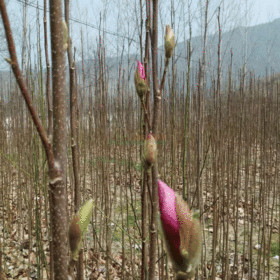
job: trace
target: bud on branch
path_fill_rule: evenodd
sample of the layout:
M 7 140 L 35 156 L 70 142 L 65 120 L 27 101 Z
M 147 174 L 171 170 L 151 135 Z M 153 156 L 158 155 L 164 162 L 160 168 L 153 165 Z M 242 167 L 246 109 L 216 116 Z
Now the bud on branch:
M 149 134 L 147 140 L 145 140 L 144 145 L 144 152 L 143 154 L 144 158 L 144 162 L 143 164 L 144 168 L 148 169 L 149 168 L 156 162 L 157 152 L 157 147 L 155 139 L 152 135 L 153 134 Z
M 172 55 L 174 47 L 175 47 L 175 36 L 173 31 L 170 27 L 168 23 L 166 26 L 165 44 L 165 55 L 166 59 L 170 59 Z
M 86 231 L 89 224 L 89 222 L 91 218 L 94 205 L 93 204 L 93 199 L 90 199 L 90 200 L 83 204 L 79 210 L 73 217 L 70 223 L 69 230 L 69 242 L 71 253 L 71 255 L 72 259 L 77 261 L 79 252 L 81 245 L 83 236 Z
M 146 95 L 148 87 L 147 88 L 147 84 L 146 77 L 144 67 L 141 62 L 140 63 L 137 59 L 137 68 L 134 76 L 134 80 L 136 89 L 136 91 L 140 99 L 141 99 Z
M 173 264 L 174 271 L 178 277 L 185 279 L 193 277 L 195 273 L 196 266 L 199 260 L 201 248 L 201 235 L 200 224 L 198 220 L 194 219 L 192 214 L 188 207 L 187 203 L 179 196 L 176 195 L 174 191 L 163 182 L 158 179 L 159 205 L 161 216 L 160 218 L 163 230 L 163 235 L 166 247 L 169 257 Z

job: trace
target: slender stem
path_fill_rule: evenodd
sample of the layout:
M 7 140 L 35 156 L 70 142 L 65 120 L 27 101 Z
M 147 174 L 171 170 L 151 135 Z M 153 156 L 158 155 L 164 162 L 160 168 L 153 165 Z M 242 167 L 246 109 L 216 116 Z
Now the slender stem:
M 158 34 L 158 0 L 153 0 L 153 17 L 152 46 L 152 70 L 153 82 L 154 100 L 155 100 L 154 107 L 154 112 L 153 125 L 152 127 L 154 136 L 156 136 L 158 130 L 160 117 L 161 101 L 161 93 L 159 87 L 157 76 L 157 56 Z M 152 168 L 152 211 L 151 215 L 150 236 L 150 260 L 149 279 L 155 279 L 156 262 L 157 229 L 158 225 L 157 221 L 158 207 L 159 209 L 158 200 L 158 173 L 157 160 Z
M 78 113 L 78 103 L 77 105 L 78 100 L 77 93 L 75 89 L 75 64 L 73 60 L 72 49 L 72 44 L 70 35 L 69 14 L 69 0 L 65 0 L 65 19 L 68 30 L 68 43 L 67 50 L 69 67 L 70 87 L 70 117 L 71 139 L 72 162 L 73 164 L 74 186 L 74 198 L 75 212 L 77 212 L 81 205 L 80 193 L 79 168 L 79 157 L 77 141 L 77 132 L 78 122 L 77 117 Z M 83 250 L 81 249 L 79 253 L 79 258 L 77 264 L 77 277 L 80 280 L 84 279 L 83 270 Z M 75 262 L 70 261 L 68 265 L 76 265 Z
M 48 42 L 47 23 L 47 12 L 46 8 L 47 4 L 47 0 L 44 0 L 44 38 L 45 54 L 47 70 L 46 85 L 46 93 L 48 112 L 48 137 L 51 138 L 53 133 L 53 116 L 52 103 L 50 85 L 50 66 L 48 52 Z
M 148 262 L 147 257 L 148 259 L 147 248 L 147 208 L 147 190 L 149 182 L 149 172 L 145 169 L 143 173 L 143 178 L 144 180 L 142 184 L 142 196 L 141 200 L 142 208 L 142 263 L 141 276 L 141 280 L 146 280 L 148 276 Z M 143 110 L 146 117 L 147 122 L 148 126 L 148 130 L 151 131 L 149 118 L 150 114 L 150 108 L 149 110 L 150 100 L 150 75 L 148 71 L 149 60 L 150 30 L 151 15 L 150 10 L 150 0 L 146 0 L 146 30 L 145 53 L 145 57 L 144 62 L 145 72 L 147 76 L 148 91 L 147 92 L 145 102 L 146 100 L 146 106 L 142 105 Z M 147 129 L 144 121 L 143 128 L 143 140 L 147 134 Z M 142 56 L 142 51 L 141 54 Z
M 169 60 L 169 58 L 165 58 L 165 66 L 161 82 L 160 87 L 160 91 L 162 92 L 164 88 L 165 79 L 167 71 L 167 70 L 169 63 L 170 58 Z
M 149 132 L 151 133 L 152 131 L 149 118 L 148 113 L 146 107 L 144 103 L 144 99 L 142 97 L 141 102 L 141 104 L 144 111 L 144 113 L 148 127 Z
M 47 0 L 44 0 L 44 40 L 45 54 L 47 70 L 46 85 L 46 94 L 48 113 L 48 136 L 50 140 L 51 141 L 53 133 L 53 113 L 52 102 L 50 84 L 50 66 L 48 52 L 48 44 L 47 23 Z M 50 280 L 54 280 L 54 271 L 53 252 L 53 241 L 51 237 L 52 235 L 52 227 L 51 218 L 50 220 L 49 242 L 50 252 Z M 53 205 L 51 192 L 49 190 L 49 209 L 52 209 Z
M 189 122 L 188 118 L 189 114 L 189 103 L 190 83 L 190 78 L 191 58 L 192 53 L 191 48 L 191 24 L 190 26 L 190 37 L 188 41 L 188 64 L 187 81 L 187 85 L 186 104 L 184 126 L 184 145 L 183 150 L 184 148 L 183 155 L 183 199 L 189 203 L 188 197 L 189 195 L 189 193 L 187 193 L 188 187 L 186 189 L 186 178 L 185 174 L 186 160 L 187 140 L 188 136 L 188 122 Z

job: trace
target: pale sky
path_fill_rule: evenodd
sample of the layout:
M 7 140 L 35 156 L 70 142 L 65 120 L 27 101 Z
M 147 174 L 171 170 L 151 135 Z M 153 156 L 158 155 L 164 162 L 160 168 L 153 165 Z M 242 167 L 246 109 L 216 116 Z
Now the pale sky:
M 140 18 L 139 13 L 139 0 L 112 0 L 108 1 L 92 0 L 81 0 L 83 1 L 72 0 L 71 2 L 71 35 L 73 44 L 77 49 L 77 55 L 76 60 L 80 60 L 81 48 L 81 31 L 82 29 L 84 40 L 84 52 L 91 55 L 96 48 L 98 33 L 98 29 L 100 22 L 100 15 L 107 20 L 101 23 L 106 32 L 106 44 L 107 56 L 115 56 L 118 50 L 120 54 L 124 44 L 126 52 L 129 41 L 123 37 L 128 37 L 133 39 L 130 45 L 130 52 L 135 52 L 139 51 L 139 25 Z M 280 17 L 280 0 L 209 0 L 209 32 L 214 34 L 217 30 L 217 7 L 221 5 L 222 32 L 237 26 L 251 26 L 272 21 Z M 159 45 L 163 45 L 163 27 L 168 23 L 172 23 L 170 14 L 172 3 L 174 3 L 175 23 L 172 27 L 179 42 L 183 41 L 184 37 L 188 37 L 189 28 L 187 23 L 189 14 L 188 9 L 188 2 L 191 2 L 190 10 L 191 12 L 193 36 L 201 35 L 201 17 L 204 17 L 204 10 L 205 0 L 160 0 L 159 28 Z M 23 7 L 22 0 L 8 0 L 8 11 L 17 47 L 17 52 L 20 60 L 22 40 L 22 15 Z M 37 18 L 35 6 L 43 7 L 43 0 L 28 0 L 29 5 L 27 12 L 27 25 L 30 32 L 31 44 L 31 57 L 35 61 L 37 50 L 37 29 L 36 20 Z M 43 11 L 40 10 L 40 36 L 42 52 L 42 59 L 45 60 L 44 56 L 43 39 Z M 0 70 L 8 70 L 8 66 L 3 59 L 7 54 L 0 51 Z M 4 47 L 2 42 L 0 49 Z

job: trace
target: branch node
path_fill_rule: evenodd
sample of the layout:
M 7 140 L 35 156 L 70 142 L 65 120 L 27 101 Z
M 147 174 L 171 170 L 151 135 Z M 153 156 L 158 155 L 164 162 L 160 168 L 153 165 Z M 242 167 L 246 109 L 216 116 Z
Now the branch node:
M 14 64 L 16 63 L 12 62 L 13 61 L 9 58 L 5 57 L 6 62 L 10 64 L 12 66 Z

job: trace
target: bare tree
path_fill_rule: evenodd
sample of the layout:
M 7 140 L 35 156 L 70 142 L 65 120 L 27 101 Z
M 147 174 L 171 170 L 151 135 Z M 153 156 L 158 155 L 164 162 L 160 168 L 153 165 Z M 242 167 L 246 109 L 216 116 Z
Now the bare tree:
M 51 0 L 49 5 L 50 9 L 51 35 L 52 57 L 53 96 L 54 114 L 54 129 L 53 144 L 51 144 L 43 127 L 40 119 L 32 103 L 30 92 L 25 83 L 18 62 L 13 37 L 6 8 L 5 1 L 0 0 L 0 8 L 8 45 L 10 55 L 10 59 L 7 59 L 11 66 L 34 123 L 37 129 L 46 153 L 49 170 L 49 186 L 51 191 L 52 201 L 53 204 L 51 210 L 52 234 L 54 249 L 53 255 L 54 271 L 54 279 L 59 280 L 68 279 L 68 249 L 67 245 L 68 221 L 68 217 L 66 205 L 67 199 L 65 183 L 66 153 L 66 113 L 65 82 L 65 50 L 63 44 L 63 32 L 62 9 L 62 4 L 60 0 Z

